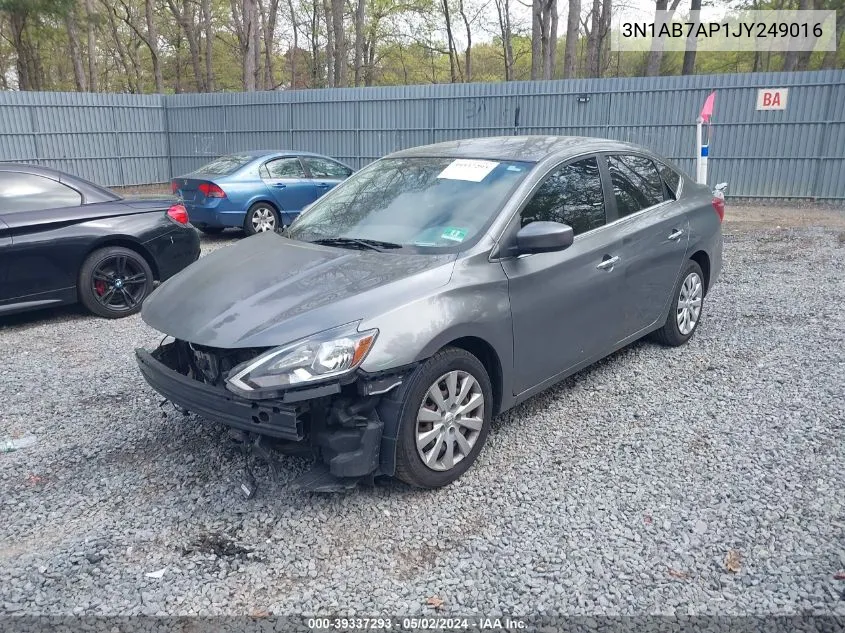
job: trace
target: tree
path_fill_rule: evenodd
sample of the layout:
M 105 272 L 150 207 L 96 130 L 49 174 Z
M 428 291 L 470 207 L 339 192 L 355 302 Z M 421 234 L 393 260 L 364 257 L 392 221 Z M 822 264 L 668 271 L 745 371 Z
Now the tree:
M 663 56 L 663 40 L 658 37 L 653 37 L 651 48 L 648 58 L 646 72 L 646 76 L 656 76 L 660 74 L 661 63 Z M 669 22 L 673 14 L 681 0 L 673 0 L 670 8 L 667 0 L 656 0 L 655 5 L 655 14 L 654 25 L 655 31 L 659 30 L 661 26 Z
M 8 17 L 12 35 L 11 43 L 16 56 L 16 67 L 19 90 L 42 90 L 44 86 L 44 70 L 34 33 L 46 18 L 64 18 L 72 9 L 72 0 L 0 0 L 0 13 Z
M 554 73 L 555 52 L 557 40 L 557 25 L 558 21 L 557 6 L 557 0 L 532 0 L 532 52 L 531 79 L 551 79 Z
M 579 23 L 581 7 L 580 0 L 569 0 L 569 8 L 568 12 L 563 69 L 563 78 L 571 78 L 576 76 L 576 72 L 579 31 Z
M 82 57 L 82 49 L 79 34 L 77 19 L 77 6 L 75 2 L 65 15 L 65 23 L 68 36 L 68 45 L 74 76 L 77 91 L 82 92 L 86 91 L 87 87 L 87 82 L 84 69 Z
M 681 74 L 688 75 L 694 74 L 697 43 L 697 37 L 690 37 L 687 42 L 687 46 L 684 54 Z M 697 25 L 700 21 L 700 13 L 702 0 L 691 0 L 691 20 Z

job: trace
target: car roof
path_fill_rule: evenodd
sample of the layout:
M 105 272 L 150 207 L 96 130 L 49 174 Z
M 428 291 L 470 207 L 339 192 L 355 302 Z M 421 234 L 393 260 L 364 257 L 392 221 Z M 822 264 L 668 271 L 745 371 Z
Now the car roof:
M 636 145 L 608 139 L 592 137 L 525 135 L 475 138 L 444 142 L 401 150 L 387 156 L 391 158 L 406 157 L 446 157 L 537 162 L 551 155 L 557 155 L 564 158 L 568 155 L 575 155 L 593 151 L 648 151 Z
M 286 150 L 280 149 L 278 150 L 262 150 L 234 151 L 227 154 L 228 155 L 236 155 L 249 156 L 253 158 L 261 158 L 273 156 L 309 156 L 325 158 L 331 158 L 320 154 L 312 152 L 293 150 Z
M 60 180 L 64 176 L 68 176 L 65 173 L 55 169 L 43 166 L 24 163 L 0 162 L 0 171 L 13 171 L 17 172 L 43 176 L 56 180 Z
M 121 200 L 121 196 L 112 191 L 93 182 L 56 169 L 44 166 L 24 163 L 0 162 L 0 172 L 14 172 L 45 177 L 66 184 L 80 191 L 88 202 L 104 202 Z

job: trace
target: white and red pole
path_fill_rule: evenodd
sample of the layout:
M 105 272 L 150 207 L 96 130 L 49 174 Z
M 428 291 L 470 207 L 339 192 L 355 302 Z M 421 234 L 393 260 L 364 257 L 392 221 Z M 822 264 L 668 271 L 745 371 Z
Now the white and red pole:
M 713 111 L 715 99 L 715 90 L 706 99 L 700 114 L 697 120 L 696 135 L 696 181 L 701 184 L 707 184 L 708 157 L 709 153 L 710 127 L 710 121 Z M 707 138 L 705 142 L 703 134 L 703 125 L 707 123 Z

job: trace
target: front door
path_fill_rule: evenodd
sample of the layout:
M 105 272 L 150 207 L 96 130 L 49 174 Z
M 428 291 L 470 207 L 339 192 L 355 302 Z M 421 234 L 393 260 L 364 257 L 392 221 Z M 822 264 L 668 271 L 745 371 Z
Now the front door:
M 351 175 L 352 171 L 347 167 L 336 162 L 322 157 L 312 156 L 303 156 L 302 158 L 315 185 L 317 197 L 318 198 L 330 190 Z
M 513 325 L 516 394 L 540 385 L 597 356 L 607 353 L 617 339 L 619 293 L 618 252 L 619 244 L 612 229 L 606 229 L 607 209 L 597 158 L 589 157 L 564 164 L 552 171 L 520 213 L 518 229 L 533 221 L 557 221 L 573 227 L 575 242 L 564 251 L 526 255 L 505 259 L 502 264 L 509 281 L 509 293 Z
M 317 190 L 313 181 L 307 177 L 306 173 L 298 157 L 284 157 L 268 161 L 259 169 L 262 179 L 279 207 L 283 213 L 298 212 L 317 198 Z

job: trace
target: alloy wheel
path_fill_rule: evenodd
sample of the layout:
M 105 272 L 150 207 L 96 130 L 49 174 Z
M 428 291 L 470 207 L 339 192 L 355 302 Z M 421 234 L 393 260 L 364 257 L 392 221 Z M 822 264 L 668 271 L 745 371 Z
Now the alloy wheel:
M 484 399 L 481 386 L 471 374 L 465 371 L 455 370 L 442 375 L 427 390 L 417 415 L 416 432 L 416 442 L 418 454 L 427 467 L 436 471 L 448 471 L 469 455 L 477 441 L 483 426 L 484 414 Z
M 251 214 L 251 224 L 255 233 L 261 232 L 274 231 L 276 228 L 276 217 L 274 213 L 270 208 L 264 207 L 259 207 Z
M 685 279 L 681 287 L 677 307 L 677 312 L 676 316 L 678 328 L 681 334 L 685 336 L 689 335 L 694 329 L 699 319 L 702 305 L 703 289 L 702 281 L 699 275 L 695 272 L 691 272 Z
M 147 276 L 142 266 L 131 258 L 124 255 L 117 255 L 102 260 L 94 270 L 91 281 L 95 296 L 98 302 L 110 310 L 118 312 L 132 310 L 138 306 L 145 296 L 147 283 Z

